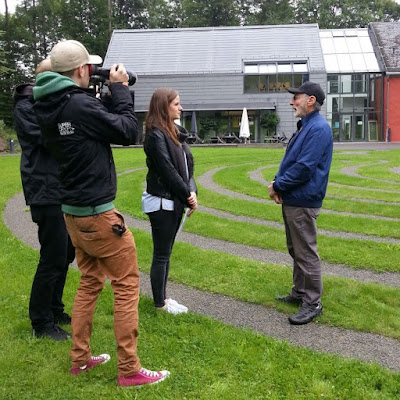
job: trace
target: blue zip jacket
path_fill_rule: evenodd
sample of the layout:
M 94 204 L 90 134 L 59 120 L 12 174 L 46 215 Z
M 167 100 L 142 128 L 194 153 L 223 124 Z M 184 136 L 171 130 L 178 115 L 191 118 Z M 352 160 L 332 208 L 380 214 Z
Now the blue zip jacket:
M 291 206 L 310 208 L 320 208 L 326 193 L 333 149 L 333 137 L 331 129 L 326 120 L 320 115 L 318 111 L 313 111 L 302 118 L 302 128 L 294 134 L 287 147 L 285 155 L 281 162 L 280 167 L 273 186 L 274 190 L 282 195 L 283 204 Z

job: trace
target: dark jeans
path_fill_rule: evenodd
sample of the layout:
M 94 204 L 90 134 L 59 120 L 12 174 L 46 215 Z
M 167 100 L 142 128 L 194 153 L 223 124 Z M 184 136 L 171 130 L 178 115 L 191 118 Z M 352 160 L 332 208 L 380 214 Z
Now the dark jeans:
M 39 332 L 54 325 L 54 316 L 64 313 L 64 306 L 62 299 L 65 282 L 69 264 L 75 259 L 75 250 L 72 244 L 66 229 L 61 206 L 52 205 L 50 206 L 31 206 L 31 211 L 32 219 L 38 226 L 38 234 L 40 245 L 40 257 L 35 276 L 33 281 L 29 307 L 29 314 L 33 329 Z
M 148 214 L 152 228 L 153 250 L 153 257 L 150 275 L 154 302 L 155 307 L 164 307 L 166 296 L 166 287 L 168 278 L 170 263 L 170 258 L 177 231 L 183 214 L 183 208 L 178 211 L 170 211 L 160 210 Z

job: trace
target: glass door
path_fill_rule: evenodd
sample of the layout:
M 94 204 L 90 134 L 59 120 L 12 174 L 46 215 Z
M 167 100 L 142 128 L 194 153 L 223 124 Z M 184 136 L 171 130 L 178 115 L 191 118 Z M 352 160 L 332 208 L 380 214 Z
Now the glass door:
M 341 119 L 341 126 L 340 141 L 351 141 L 352 137 L 352 115 L 342 114 Z
M 366 115 L 360 114 L 341 114 L 340 141 L 366 141 Z
M 354 118 L 354 125 L 355 123 L 354 131 L 355 135 L 353 140 L 358 141 L 365 141 L 365 115 L 355 115 Z

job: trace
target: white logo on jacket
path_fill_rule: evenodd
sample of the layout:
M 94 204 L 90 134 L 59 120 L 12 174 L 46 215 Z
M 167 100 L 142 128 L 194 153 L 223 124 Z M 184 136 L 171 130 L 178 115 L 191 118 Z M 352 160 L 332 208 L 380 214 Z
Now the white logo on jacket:
M 58 123 L 58 127 L 60 135 L 65 136 L 74 134 L 75 129 L 72 125 L 71 122 L 64 122 L 62 123 Z

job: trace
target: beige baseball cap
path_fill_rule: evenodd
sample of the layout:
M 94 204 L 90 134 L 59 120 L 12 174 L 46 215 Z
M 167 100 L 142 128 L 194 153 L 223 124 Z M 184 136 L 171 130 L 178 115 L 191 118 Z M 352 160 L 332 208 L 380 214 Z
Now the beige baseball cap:
M 51 65 L 52 71 L 57 72 L 62 72 L 71 71 L 81 65 L 88 64 L 101 64 L 103 60 L 100 56 L 96 55 L 89 55 L 87 50 L 83 44 L 77 41 L 73 40 L 67 40 L 57 43 L 53 48 L 50 53 Z

